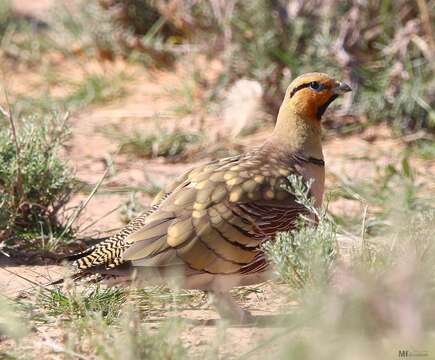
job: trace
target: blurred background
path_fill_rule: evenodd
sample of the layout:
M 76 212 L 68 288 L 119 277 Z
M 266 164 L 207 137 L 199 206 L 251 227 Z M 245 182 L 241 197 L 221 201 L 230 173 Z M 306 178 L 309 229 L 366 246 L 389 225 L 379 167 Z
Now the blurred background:
M 109 0 L 63 3 L 44 0 L 32 4 L 24 0 L 2 1 L 1 27 L 3 62 L 14 61 L 34 66 L 48 64 L 54 55 L 86 63 L 86 57 L 111 65 L 121 59 L 148 68 L 171 69 L 186 68 L 185 59 L 197 70 L 188 69 L 205 102 L 221 102 L 233 86 L 243 78 L 257 82 L 259 86 L 249 83 L 242 84 L 261 97 L 261 108 L 274 119 L 285 90 L 292 78 L 306 71 L 322 70 L 348 81 L 354 90 L 351 98 L 347 99 L 340 113 L 353 116 L 346 122 L 353 122 L 352 129 L 382 121 L 403 133 L 434 129 L 434 49 L 433 18 L 434 6 L 432 1 L 251 1 L 247 3 L 239 1 L 123 1 Z M 348 126 L 341 121 L 335 127 Z
M 433 303 L 434 282 L 435 118 L 435 0 L 202 0 L 0 0 L 0 253 L 0 308 L 0 357 L 21 358 L 27 353 L 76 358 L 211 358 L 274 358 L 319 359 L 399 358 L 399 351 L 425 352 L 424 358 L 435 358 Z M 64 274 L 60 263 L 61 255 L 82 249 L 117 230 L 144 209 L 163 186 L 191 167 L 213 159 L 234 155 L 261 144 L 271 131 L 287 86 L 295 76 L 312 71 L 325 72 L 351 85 L 353 91 L 330 106 L 324 117 L 324 149 L 327 169 L 325 209 L 319 230 L 286 235 L 266 251 L 277 266 L 278 282 L 235 291 L 240 301 L 258 315 L 290 313 L 292 319 L 279 329 L 192 326 L 182 322 L 167 322 L 157 328 L 142 322 L 152 316 L 164 318 L 176 311 L 189 318 L 213 318 L 213 312 L 202 302 L 202 294 L 155 289 L 133 296 L 123 290 L 62 290 L 18 293 Z

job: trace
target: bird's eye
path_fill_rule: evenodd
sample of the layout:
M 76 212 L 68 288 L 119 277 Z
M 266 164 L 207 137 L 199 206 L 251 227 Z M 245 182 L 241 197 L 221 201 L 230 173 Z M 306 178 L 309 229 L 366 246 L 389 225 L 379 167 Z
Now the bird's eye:
M 320 88 L 320 84 L 316 81 L 310 83 L 310 88 L 315 90 L 319 90 Z

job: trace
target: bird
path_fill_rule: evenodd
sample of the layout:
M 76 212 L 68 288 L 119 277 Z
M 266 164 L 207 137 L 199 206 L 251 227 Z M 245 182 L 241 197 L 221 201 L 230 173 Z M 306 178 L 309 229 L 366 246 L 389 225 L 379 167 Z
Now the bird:
M 124 282 L 136 286 L 166 282 L 175 276 L 180 287 L 188 289 L 199 289 L 210 293 L 220 316 L 241 323 L 252 321 L 253 316 L 248 310 L 244 309 L 232 298 L 230 291 L 233 287 L 256 284 L 266 281 L 270 275 L 270 266 L 264 251 L 264 243 L 273 241 L 278 232 L 289 231 L 296 228 L 298 216 L 307 210 L 285 187 L 289 184 L 289 175 L 301 176 L 305 182 L 311 181 L 310 192 L 316 207 L 321 207 L 324 189 L 325 171 L 321 140 L 322 116 L 330 104 L 339 96 L 351 90 L 350 86 L 324 73 L 313 72 L 304 74 L 294 79 L 287 88 L 273 131 L 263 144 L 239 155 L 211 161 L 188 171 L 171 183 L 156 196 L 148 210 L 140 215 L 111 237 L 81 252 L 67 257 L 75 269 L 77 278 L 85 276 L 98 276 L 99 281 Z

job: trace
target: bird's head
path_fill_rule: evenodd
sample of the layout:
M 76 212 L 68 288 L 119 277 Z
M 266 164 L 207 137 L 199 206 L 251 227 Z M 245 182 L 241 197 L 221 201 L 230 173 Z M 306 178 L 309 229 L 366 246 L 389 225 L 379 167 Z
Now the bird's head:
M 281 107 L 281 110 L 291 111 L 304 118 L 315 121 L 319 121 L 329 105 L 339 96 L 347 92 L 351 91 L 351 87 L 345 83 L 338 81 L 323 73 L 307 73 L 296 78 L 289 86 L 286 92 L 285 98 Z

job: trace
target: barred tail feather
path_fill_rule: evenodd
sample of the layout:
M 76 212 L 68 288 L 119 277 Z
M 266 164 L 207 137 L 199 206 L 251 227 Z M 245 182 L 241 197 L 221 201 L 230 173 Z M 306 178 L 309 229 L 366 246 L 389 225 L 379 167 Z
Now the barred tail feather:
M 165 200 L 170 193 L 166 193 L 161 195 L 159 201 L 148 210 L 137 217 L 117 233 L 111 237 L 79 253 L 70 255 L 65 258 L 66 260 L 71 261 L 73 266 L 78 270 L 87 270 L 97 266 L 103 265 L 107 268 L 113 268 L 122 264 L 123 263 L 122 254 L 129 245 L 124 241 L 130 234 L 140 229 L 143 225 L 147 217 L 158 209 L 161 202 Z

